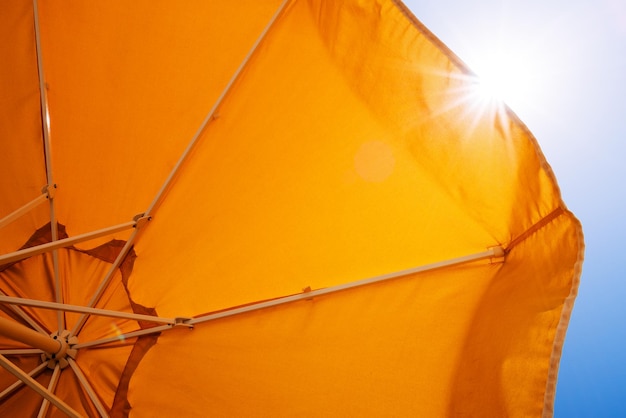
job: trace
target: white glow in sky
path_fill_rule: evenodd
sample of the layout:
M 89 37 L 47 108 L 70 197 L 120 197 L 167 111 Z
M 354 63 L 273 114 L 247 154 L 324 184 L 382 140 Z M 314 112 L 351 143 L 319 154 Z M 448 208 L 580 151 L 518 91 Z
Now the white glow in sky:
M 498 48 L 491 51 L 486 51 L 482 54 L 477 55 L 470 65 L 479 78 L 478 86 L 480 95 L 486 99 L 505 101 L 512 109 L 528 106 L 530 101 L 541 95 L 541 70 L 535 63 L 542 59 L 538 57 L 534 57 L 530 54 L 524 55 L 509 49 Z

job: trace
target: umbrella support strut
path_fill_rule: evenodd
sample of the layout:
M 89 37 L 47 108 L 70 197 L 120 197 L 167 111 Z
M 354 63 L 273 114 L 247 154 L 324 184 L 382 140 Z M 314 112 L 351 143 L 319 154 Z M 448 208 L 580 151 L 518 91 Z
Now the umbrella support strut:
M 47 388 L 38 383 L 35 379 L 8 360 L 5 356 L 0 355 L 0 365 L 28 386 L 53 404 L 71 418 L 81 418 L 81 415 L 79 414 L 67 404 L 52 393 L 49 392 Z
M 25 348 L 23 349 L 0 349 L 0 354 L 5 355 L 33 355 L 42 354 L 43 352 L 42 350 L 34 348 Z
M 143 329 L 126 333 L 112 337 L 75 344 L 74 348 L 79 349 L 87 347 L 91 347 L 108 344 L 116 342 L 124 341 L 128 339 L 152 334 L 160 333 L 164 331 L 170 330 L 175 328 L 175 326 L 169 325 L 164 325 L 155 327 Z
M 38 323 L 19 307 L 11 304 L 11 307 L 16 314 L 22 319 L 26 322 L 34 329 L 45 335 L 49 335 Z M 0 296 L 8 296 L 1 289 L 0 291 Z
M 137 219 L 132 221 L 86 233 L 63 239 L 27 248 L 6 254 L 0 255 L 0 265 L 18 261 L 36 255 L 62 248 L 68 247 L 78 243 L 109 235 L 136 227 L 137 223 Z
M 19 378 L 15 383 L 5 389 L 0 395 L 0 402 L 4 400 L 8 396 L 21 387 L 25 383 Z M 34 378 L 44 371 L 47 367 L 47 364 L 41 362 L 35 369 L 31 370 L 28 374 L 31 378 Z M 0 354 L 1 355 L 5 353 Z
M 7 225 L 11 223 L 23 215 L 29 212 L 37 207 L 53 196 L 54 187 L 45 186 L 43 190 L 41 195 L 11 213 L 0 219 L 0 229 Z
M 141 321 L 147 321 L 172 325 L 186 325 L 191 318 L 166 318 L 148 315 L 138 314 L 126 312 L 79 306 L 78 305 L 62 304 L 51 302 L 29 299 L 5 296 L 0 296 L 0 303 L 12 304 L 55 310 L 78 313 L 85 313 L 103 316 Z M 0 327 L 0 333 L 2 332 Z
M 174 329 L 179 325 L 183 325 L 187 327 L 200 323 L 254 311 L 303 300 L 309 300 L 317 296 L 334 293 L 345 290 L 374 283 L 381 282 L 409 275 L 472 262 L 485 259 L 490 259 L 494 262 L 501 262 L 506 254 L 502 246 L 494 246 L 485 251 L 465 256 L 443 261 L 383 275 L 316 290 L 307 289 L 303 293 L 251 304 L 191 319 L 178 318 L 177 324 L 171 324 L 135 331 L 112 337 L 79 343 L 73 347 L 77 349 L 108 344 L 145 335 L 163 332 Z

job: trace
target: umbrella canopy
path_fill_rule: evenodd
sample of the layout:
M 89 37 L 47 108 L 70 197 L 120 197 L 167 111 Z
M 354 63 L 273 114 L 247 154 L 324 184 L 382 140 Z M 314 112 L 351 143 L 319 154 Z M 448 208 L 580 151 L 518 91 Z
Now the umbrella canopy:
M 173 3 L 160 1 L 55 2 L 7 1 L 1 6 L 0 83 L 0 308 L 0 413 L 4 416 L 424 416 L 551 416 L 560 354 L 581 271 L 583 249 L 582 228 L 563 202 L 554 176 L 530 131 L 502 104 L 479 99 L 474 75 L 398 1 L 370 0 L 335 2 L 292 0 Z

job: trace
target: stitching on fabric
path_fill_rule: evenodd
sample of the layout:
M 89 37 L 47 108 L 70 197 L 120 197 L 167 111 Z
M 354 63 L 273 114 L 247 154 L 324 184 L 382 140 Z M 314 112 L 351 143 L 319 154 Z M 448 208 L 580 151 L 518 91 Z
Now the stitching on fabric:
M 558 375 L 563 346 L 570 320 L 581 279 L 585 247 L 583 231 L 580 223 L 569 211 L 567 212 L 577 231 L 578 249 L 578 254 L 573 273 L 570 293 L 564 301 L 554 340 L 550 361 L 548 377 L 546 384 L 546 390 L 544 396 L 544 408 L 542 414 L 542 418 L 552 418 L 554 415 L 554 405 Z

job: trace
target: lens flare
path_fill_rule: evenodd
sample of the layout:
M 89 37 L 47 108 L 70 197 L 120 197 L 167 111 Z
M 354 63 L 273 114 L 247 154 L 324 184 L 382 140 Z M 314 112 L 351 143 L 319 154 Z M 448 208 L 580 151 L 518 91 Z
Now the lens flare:
M 125 341 L 124 333 L 123 332 L 115 323 L 111 323 L 111 329 L 112 333 L 116 335 L 121 342 Z

